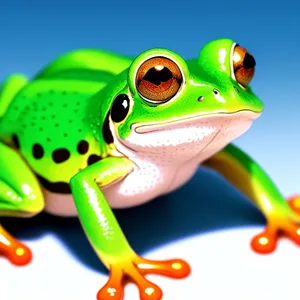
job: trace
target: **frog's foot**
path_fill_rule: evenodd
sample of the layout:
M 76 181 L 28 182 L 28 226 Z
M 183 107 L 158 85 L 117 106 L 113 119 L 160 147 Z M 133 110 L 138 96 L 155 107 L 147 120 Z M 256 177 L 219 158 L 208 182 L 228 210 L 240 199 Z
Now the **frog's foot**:
M 159 287 L 146 279 L 144 275 L 147 274 L 156 274 L 178 279 L 188 276 L 190 272 L 190 267 L 184 260 L 177 259 L 162 261 L 148 260 L 135 255 L 133 259 L 128 260 L 124 262 L 112 264 L 110 267 L 110 278 L 104 287 L 98 292 L 97 299 L 100 300 L 123 300 L 124 292 L 125 279 L 131 279 L 138 287 L 141 300 L 157 300 L 162 299 L 163 293 Z
M 296 213 L 300 215 L 300 195 L 295 195 L 291 197 L 290 196 L 287 201 L 291 209 Z
M 4 255 L 15 265 L 22 266 L 27 264 L 31 261 L 32 257 L 32 253 L 30 249 L 11 235 L 0 225 L 0 253 Z
M 263 254 L 267 254 L 273 252 L 276 248 L 278 239 L 281 234 L 283 234 L 287 236 L 293 241 L 300 246 L 300 224 L 297 224 L 287 216 L 286 217 L 282 217 L 278 215 L 268 219 L 268 224 L 265 230 L 261 233 L 253 238 L 251 243 L 252 249 L 256 252 Z M 300 219 L 300 196 L 293 196 L 287 200 L 289 207 L 295 212 L 293 213 L 299 214 L 299 221 Z

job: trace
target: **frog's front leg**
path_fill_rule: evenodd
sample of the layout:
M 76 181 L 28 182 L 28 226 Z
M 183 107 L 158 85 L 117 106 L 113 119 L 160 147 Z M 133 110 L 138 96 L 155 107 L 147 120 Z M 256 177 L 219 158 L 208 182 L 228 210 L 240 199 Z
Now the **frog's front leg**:
M 117 181 L 123 178 L 133 170 L 133 163 L 126 158 L 121 158 L 111 157 L 98 162 L 81 171 L 71 179 L 70 184 L 80 220 L 87 236 L 96 253 L 105 265 L 110 271 L 110 277 L 107 283 L 98 293 L 98 299 L 123 299 L 123 290 L 124 276 L 131 278 L 138 286 L 141 299 L 161 299 L 162 293 L 159 287 L 145 279 L 144 274 L 151 273 L 164 275 L 175 278 L 182 278 L 188 275 L 190 270 L 188 264 L 181 260 L 177 259 L 162 261 L 155 261 L 142 258 L 135 253 L 128 243 L 112 211 L 101 190 L 101 188 Z
M 293 197 L 287 202 L 276 186 L 262 168 L 243 152 L 235 146 L 230 143 L 227 147 L 205 162 L 204 165 L 209 167 L 217 171 L 249 198 L 262 212 L 266 218 L 267 222 L 266 229 L 261 233 L 253 238 L 251 243 L 252 249 L 259 253 L 269 253 L 275 250 L 279 233 L 285 233 L 295 242 L 300 245 L 300 225 L 296 225 L 300 223 L 299 197 Z
M 44 198 L 38 182 L 34 175 L 27 165 L 15 151 L 2 143 L 0 143 L 0 216 L 31 216 L 41 211 L 44 206 Z M 30 262 L 32 255 L 30 249 L 12 236 L 0 225 L 0 253 L 3 254 L 9 258 L 11 262 L 17 265 L 24 265 Z

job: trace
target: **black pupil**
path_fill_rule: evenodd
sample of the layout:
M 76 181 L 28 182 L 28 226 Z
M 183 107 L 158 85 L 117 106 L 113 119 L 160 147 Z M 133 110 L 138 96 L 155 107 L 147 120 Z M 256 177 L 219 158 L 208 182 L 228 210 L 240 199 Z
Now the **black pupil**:
M 143 79 L 157 86 L 158 86 L 163 82 L 165 82 L 173 78 L 172 72 L 167 68 L 165 67 L 160 68 L 160 66 L 159 66 L 151 68 L 149 71 L 148 71 Z
M 130 103 L 128 96 L 125 94 L 121 94 L 117 96 L 114 101 L 111 110 L 111 117 L 113 121 L 117 123 L 123 121 L 126 117 L 129 111 L 129 107 Z
M 253 56 L 247 53 L 246 53 L 243 61 L 243 65 L 244 69 L 249 69 L 254 68 L 256 64 L 255 60 Z

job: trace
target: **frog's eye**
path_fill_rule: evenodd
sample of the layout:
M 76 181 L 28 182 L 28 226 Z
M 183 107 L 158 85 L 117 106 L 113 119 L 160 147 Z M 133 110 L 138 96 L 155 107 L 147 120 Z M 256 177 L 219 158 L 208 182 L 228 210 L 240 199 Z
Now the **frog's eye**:
M 243 48 L 238 45 L 236 45 L 233 51 L 232 59 L 233 75 L 234 79 L 240 84 L 244 87 L 247 87 L 254 75 L 256 62 L 254 58 L 247 50 Z
M 155 103 L 163 103 L 169 100 L 176 95 L 182 84 L 183 80 L 183 76 L 181 71 L 178 65 L 172 60 L 165 57 L 153 57 L 142 63 L 137 72 L 135 82 L 136 88 L 141 97 L 150 102 Z

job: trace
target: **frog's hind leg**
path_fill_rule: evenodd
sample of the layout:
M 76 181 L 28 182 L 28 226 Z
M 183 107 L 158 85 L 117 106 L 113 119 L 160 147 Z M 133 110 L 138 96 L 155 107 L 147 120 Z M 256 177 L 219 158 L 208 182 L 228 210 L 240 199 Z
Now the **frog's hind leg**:
M 256 252 L 264 254 L 272 252 L 276 249 L 278 239 L 283 233 L 297 244 L 300 245 L 300 197 L 296 196 L 286 200 L 277 187 L 266 173 L 256 162 L 240 149 L 235 146 L 230 144 L 221 151 L 206 161 L 203 165 L 215 170 L 222 175 L 254 203 L 264 215 L 266 219 L 266 226 L 264 230 L 253 238 L 251 243 L 252 249 Z
M 27 79 L 24 75 L 20 74 L 14 74 L 10 76 L 0 84 L 0 118 L 4 115 L 7 109 L 12 101 L 16 95 L 27 83 Z
M 12 149 L 0 142 L 0 216 L 25 217 L 32 216 L 43 210 L 44 206 L 44 198 L 39 183 L 30 169 L 16 151 Z M 0 253 L 4 255 L 13 263 L 17 265 L 24 265 L 30 262 L 31 258 L 31 253 L 30 249 L 17 240 L 12 236 L 0 225 Z
M 112 79 L 116 75 L 128 68 L 132 62 L 133 58 L 106 51 L 97 49 L 79 49 L 64 54 L 58 57 L 51 62 L 32 79 L 59 78 L 78 79 L 78 76 L 86 80 L 107 81 Z

